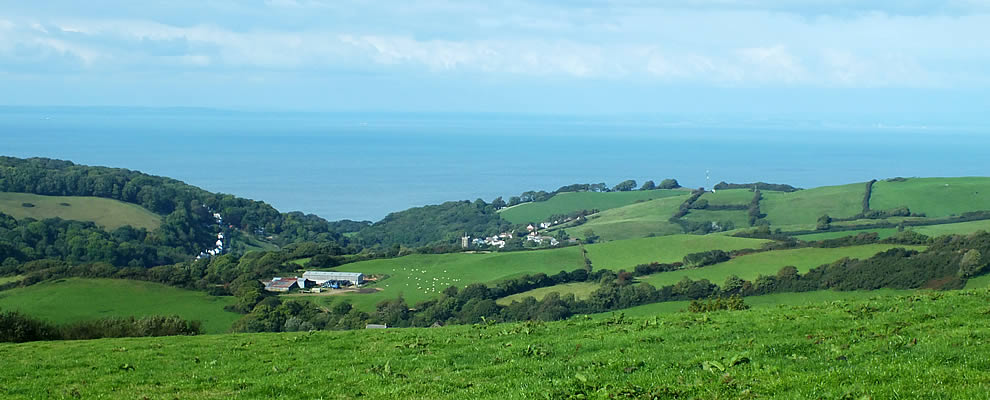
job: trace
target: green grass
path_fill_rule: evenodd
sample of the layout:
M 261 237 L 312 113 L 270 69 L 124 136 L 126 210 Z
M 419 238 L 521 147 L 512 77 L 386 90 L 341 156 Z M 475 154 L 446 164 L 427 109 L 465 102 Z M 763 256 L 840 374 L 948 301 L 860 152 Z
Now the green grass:
M 981 221 L 974 221 L 957 223 L 922 226 L 906 227 L 906 230 L 914 231 L 927 236 L 934 237 L 955 234 L 960 234 L 964 235 L 980 231 L 990 231 L 990 220 L 983 220 Z M 881 239 L 889 237 L 897 233 L 897 228 L 883 228 L 879 229 L 868 229 L 837 232 L 827 232 L 795 236 L 802 240 L 809 241 L 840 238 L 866 232 L 874 232 L 878 233 Z
M 748 189 L 728 189 L 726 190 L 719 190 L 714 193 L 710 192 L 703 194 L 700 198 L 708 201 L 710 205 L 743 205 L 748 206 L 753 199 L 754 193 Z
M 395 258 L 365 261 L 342 265 L 334 270 L 372 274 L 386 274 L 390 276 L 372 286 L 383 289 L 377 293 L 363 294 L 349 294 L 337 296 L 306 296 L 321 302 L 345 300 L 364 310 L 373 310 L 375 305 L 382 300 L 402 296 L 410 306 L 438 295 L 444 289 L 450 286 L 464 287 L 472 283 L 488 283 L 526 274 L 537 273 L 556 274 L 562 270 L 569 271 L 584 267 L 584 261 L 579 247 L 567 247 L 558 249 L 501 253 L 484 253 L 470 254 L 466 253 L 430 255 L 418 254 Z
M 969 279 L 966 284 L 965 289 L 973 289 L 986 288 L 990 287 L 990 274 L 987 274 Z
M 653 190 L 647 191 L 611 192 L 600 193 L 596 192 L 571 192 L 558 194 L 546 201 L 525 203 L 505 209 L 500 212 L 501 217 L 510 222 L 518 224 L 533 222 L 534 223 L 542 222 L 551 215 L 566 214 L 582 210 L 597 209 L 601 211 L 624 206 L 640 201 L 676 196 L 686 193 L 682 190 Z
M 609 269 L 616 271 L 623 269 L 631 269 L 637 265 L 653 262 L 670 262 L 681 261 L 685 255 L 711 250 L 719 249 L 727 251 L 748 248 L 760 248 L 767 240 L 741 238 L 717 235 L 673 235 L 668 236 L 617 241 L 590 245 L 585 246 L 595 269 Z
M 160 315 L 177 315 L 188 320 L 201 320 L 206 333 L 219 333 L 228 331 L 234 321 L 238 320 L 242 315 L 222 310 L 224 306 L 234 303 L 234 297 L 213 297 L 202 292 L 179 289 L 154 283 L 129 280 L 72 278 L 45 282 L 30 286 L 0 292 L 0 309 L 21 311 L 26 314 L 58 323 L 65 323 L 109 317 Z
M 879 289 L 871 291 L 840 291 L 824 290 L 808 292 L 790 293 L 779 293 L 766 295 L 746 297 L 744 299 L 745 303 L 754 309 L 813 305 L 828 302 L 844 300 L 862 300 L 876 298 L 884 296 L 905 295 L 916 293 L 912 290 Z M 599 314 L 603 316 L 614 314 L 621 312 L 630 317 L 646 317 L 669 313 L 686 311 L 691 301 L 675 301 L 649 304 L 607 313 Z
M 739 210 L 717 210 L 719 211 L 700 209 L 702 210 L 691 210 L 683 219 L 690 221 L 705 223 L 706 222 L 718 222 L 729 221 L 737 228 L 744 228 L 749 227 L 748 216 L 747 211 Z
M 760 203 L 761 212 L 767 215 L 766 219 L 774 226 L 797 225 L 814 225 L 822 215 L 827 214 L 835 218 L 843 218 L 850 217 L 862 212 L 862 204 L 865 193 L 865 182 L 839 186 L 831 186 L 802 190 L 789 193 L 781 192 L 763 191 L 763 198 Z
M 794 236 L 799 239 L 806 241 L 815 241 L 840 238 L 850 236 L 854 236 L 860 233 L 866 233 L 873 232 L 878 233 L 879 237 L 882 239 L 892 236 L 897 233 L 897 228 L 882 228 L 880 229 L 868 229 L 834 232 L 826 232 Z
M 892 182 L 880 181 L 875 183 L 871 199 L 871 209 L 882 210 L 905 206 L 909 207 L 913 213 L 924 213 L 928 217 L 943 217 L 961 214 L 968 211 L 985 210 L 990 210 L 990 178 L 911 178 L 903 182 Z
M 0 276 L 0 285 L 5 284 L 11 282 L 15 282 L 20 280 L 24 278 L 23 277 L 22 275 L 15 275 L 13 276 Z
M 629 205 L 600 212 L 590 217 L 587 222 L 579 226 L 565 229 L 571 236 L 585 238 L 585 232 L 590 229 L 604 241 L 618 240 L 647 237 L 652 234 L 658 236 L 683 233 L 679 225 L 668 222 L 669 218 L 676 212 L 688 195 L 663 198 Z
M 496 301 L 501 305 L 508 305 L 515 301 L 521 301 L 528 297 L 533 297 L 537 300 L 541 300 L 548 294 L 554 292 L 558 293 L 562 295 L 569 294 L 574 294 L 577 299 L 587 299 L 592 292 L 600 287 L 598 283 L 584 282 L 576 282 L 535 289 L 525 292 L 501 298 Z
M 150 231 L 157 229 L 161 223 L 161 216 L 137 205 L 104 198 L 90 197 L 58 196 L 46 196 L 22 193 L 0 192 L 0 211 L 17 219 L 33 218 L 38 220 L 57 217 L 61 219 L 92 222 L 108 230 L 113 230 L 125 225 L 129 225 L 138 228 L 144 228 Z M 24 207 L 22 203 L 31 203 L 35 207 Z
M 331 332 L 221 335 L 1 344 L 0 396 L 6 399 L 75 398 L 138 399 L 143 398 L 248 399 L 265 398 L 474 399 L 593 398 L 801 399 L 920 398 L 985 399 L 990 381 L 990 323 L 985 314 L 990 298 L 990 289 L 957 292 L 886 296 L 864 300 L 838 300 L 797 307 L 760 307 L 745 311 L 699 314 L 679 313 L 643 318 L 576 318 L 559 322 Z
M 688 277 L 694 280 L 707 279 L 711 282 L 720 285 L 732 274 L 744 279 L 752 280 L 761 275 L 775 275 L 783 266 L 795 266 L 799 271 L 803 272 L 823 264 L 830 263 L 845 257 L 863 259 L 868 258 L 878 253 L 892 248 L 903 247 L 922 250 L 923 247 L 913 246 L 874 244 L 869 245 L 835 248 L 804 248 L 756 253 L 738 257 L 726 262 L 705 267 L 658 273 L 639 278 L 643 282 L 647 282 L 656 287 L 675 284 L 684 277 Z

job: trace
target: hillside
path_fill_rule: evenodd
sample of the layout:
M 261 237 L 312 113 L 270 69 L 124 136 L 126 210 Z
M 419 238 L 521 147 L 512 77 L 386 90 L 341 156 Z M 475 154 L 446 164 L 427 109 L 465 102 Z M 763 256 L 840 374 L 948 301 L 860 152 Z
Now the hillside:
M 583 210 L 591 210 L 595 209 L 602 211 L 632 204 L 637 202 L 686 194 L 685 190 L 668 190 L 629 191 L 617 192 L 569 192 L 559 193 L 545 201 L 523 203 L 500 211 L 500 216 L 507 221 L 517 224 L 542 222 L 553 215 L 561 215 Z
M 651 200 L 611 209 L 600 212 L 588 217 L 587 222 L 575 227 L 563 227 L 570 236 L 586 239 L 589 230 L 603 241 L 618 240 L 683 233 L 679 225 L 669 222 L 669 218 L 676 212 L 681 204 L 689 195 L 685 193 L 680 195 Z
M 871 208 L 880 210 L 891 209 L 902 206 L 908 206 L 913 213 L 922 213 L 929 217 L 944 217 L 962 214 L 969 211 L 990 209 L 990 178 L 974 177 L 965 178 L 911 178 L 901 181 L 879 181 L 875 183 L 870 203 Z
M 838 300 L 804 306 L 699 314 L 681 313 L 644 318 L 575 318 L 560 322 L 462 326 L 439 328 L 95 340 L 65 343 L 0 344 L 0 355 L 4 360 L 2 396 L 13 400 L 58 397 L 231 399 L 236 398 L 496 398 L 501 399 L 560 398 L 918 398 L 983 399 L 986 395 L 990 324 L 985 315 L 990 291 L 982 289 L 960 292 L 915 294 L 854 301 Z
M 161 216 L 137 205 L 104 198 L 75 196 L 46 196 L 24 193 L 0 192 L 0 212 L 4 213 L 18 219 L 29 218 L 37 219 L 58 218 L 69 220 L 93 222 L 107 230 L 113 230 L 126 225 L 151 231 L 157 229 L 161 224 Z
M 185 319 L 201 321 L 205 333 L 221 333 L 229 331 L 230 327 L 241 315 L 225 311 L 222 307 L 234 303 L 234 298 L 209 296 L 202 292 L 179 289 L 155 283 L 117 279 L 85 279 L 71 278 L 45 282 L 26 287 L 0 291 L 0 309 L 7 311 L 19 311 L 32 316 L 61 324 L 110 317 L 118 317 L 160 315 L 177 315 Z

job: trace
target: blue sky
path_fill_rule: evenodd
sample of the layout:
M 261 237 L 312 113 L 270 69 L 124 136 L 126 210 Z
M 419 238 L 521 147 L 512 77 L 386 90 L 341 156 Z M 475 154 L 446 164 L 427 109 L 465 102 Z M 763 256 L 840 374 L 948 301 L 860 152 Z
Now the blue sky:
M 716 0 L 662 1 L 388 1 L 322 0 L 30 1 L 1 0 L 0 13 L 0 103 L 8 105 L 84 105 L 195 106 L 252 109 L 366 111 L 482 111 L 570 113 L 659 112 L 795 112 L 978 113 L 990 107 L 990 1 Z

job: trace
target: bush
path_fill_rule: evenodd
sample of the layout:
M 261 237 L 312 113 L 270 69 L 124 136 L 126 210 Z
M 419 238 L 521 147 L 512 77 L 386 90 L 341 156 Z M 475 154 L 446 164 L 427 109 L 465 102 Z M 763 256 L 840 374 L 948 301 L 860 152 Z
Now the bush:
M 25 202 L 23 204 L 22 202 L 22 207 L 28 208 L 32 208 L 36 206 L 33 203 Z
M 687 311 L 694 313 L 728 310 L 732 311 L 737 310 L 745 310 L 751 308 L 744 301 L 740 295 L 736 294 L 727 298 L 719 297 L 702 302 L 698 300 L 692 300 Z

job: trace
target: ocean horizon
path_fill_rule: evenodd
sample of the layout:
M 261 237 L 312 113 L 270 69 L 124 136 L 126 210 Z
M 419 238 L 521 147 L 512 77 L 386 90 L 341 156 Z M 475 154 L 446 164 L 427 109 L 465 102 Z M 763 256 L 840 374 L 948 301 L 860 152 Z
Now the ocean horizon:
M 804 118 L 751 119 L 700 115 L 578 115 L 253 112 L 178 108 L 151 109 L 100 107 L 4 107 L 0 109 L 0 156 L 60 158 L 82 164 L 126 168 L 177 179 L 209 190 L 264 201 L 283 211 L 300 211 L 331 219 L 379 220 L 389 213 L 443 201 L 506 198 L 530 190 L 553 190 L 567 184 L 604 182 L 610 186 L 630 178 L 641 182 L 675 177 L 684 187 L 709 186 L 721 181 L 738 183 L 760 181 L 810 187 L 849 183 L 900 176 L 987 176 L 985 156 L 990 146 L 985 127 L 942 121 L 880 121 L 865 117 L 843 120 Z

